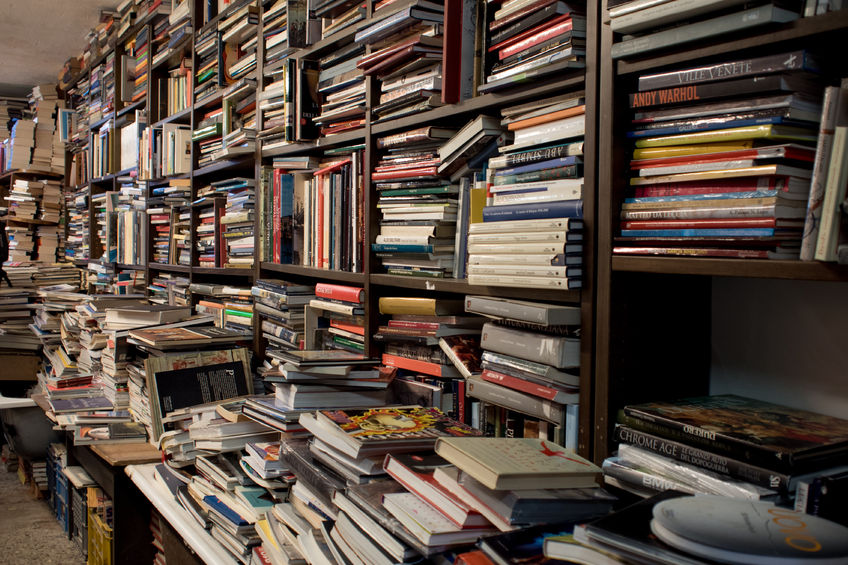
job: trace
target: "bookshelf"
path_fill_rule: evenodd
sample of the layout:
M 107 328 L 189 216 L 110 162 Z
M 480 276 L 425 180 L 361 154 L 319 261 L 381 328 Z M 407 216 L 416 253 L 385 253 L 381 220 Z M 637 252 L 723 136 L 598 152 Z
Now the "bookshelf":
M 832 82 L 846 75 L 845 62 L 828 55 L 827 45 L 848 27 L 848 11 L 838 11 L 685 45 L 645 56 L 614 60 L 610 53 L 613 37 L 606 8 L 601 5 L 600 53 L 599 154 L 596 257 L 598 298 L 596 303 L 595 430 L 593 459 L 600 461 L 616 448 L 611 435 L 617 411 L 626 404 L 691 395 L 730 393 L 742 394 L 810 410 L 838 415 L 848 400 L 848 391 L 833 379 L 833 367 L 840 365 L 838 348 L 829 347 L 830 335 L 845 335 L 844 319 L 831 316 L 829 310 L 844 311 L 839 301 L 826 303 L 848 290 L 848 267 L 816 261 L 737 259 L 615 255 L 613 248 L 624 191 L 631 147 L 622 139 L 629 123 L 627 93 L 635 92 L 638 75 L 808 48 L 822 53 L 823 70 Z M 805 378 L 800 381 L 786 374 L 804 367 Z M 784 341 L 776 335 L 782 331 L 795 332 L 794 339 Z M 804 324 L 808 315 L 823 324 Z
M 582 92 L 586 100 L 583 285 L 579 291 L 470 286 L 464 280 L 411 278 L 385 274 L 371 251 L 365 252 L 361 273 L 255 260 L 251 270 L 199 264 L 195 242 L 198 217 L 192 213 L 190 234 L 191 264 L 149 263 L 143 266 L 148 281 L 159 273 L 179 274 L 191 280 L 246 285 L 259 278 L 281 278 L 297 283 L 333 282 L 364 287 L 368 303 L 365 333 L 372 334 L 377 327 L 376 298 L 389 294 L 452 296 L 479 294 L 580 305 L 582 311 L 580 453 L 600 463 L 611 451 L 610 431 L 617 411 L 624 404 L 644 400 L 710 392 L 712 379 L 711 345 L 716 331 L 714 311 L 723 305 L 715 296 L 715 281 L 762 280 L 846 285 L 848 267 L 819 262 L 630 256 L 614 255 L 613 248 L 619 208 L 623 198 L 628 155 L 622 141 L 627 119 L 625 99 L 641 73 L 804 47 L 829 47 L 848 29 L 848 11 L 835 12 L 680 46 L 650 55 L 613 59 L 610 52 L 613 42 L 605 1 L 587 1 L 586 69 L 584 74 L 563 74 L 376 124 L 370 110 L 378 101 L 377 79 L 366 77 L 367 108 L 364 127 L 319 139 L 313 143 L 296 142 L 268 149 L 258 140 L 253 154 L 225 157 L 199 167 L 197 143 L 192 143 L 190 172 L 146 181 L 147 192 L 176 178 L 188 178 L 193 196 L 210 182 L 240 176 L 261 180 L 262 171 L 276 156 L 321 155 L 328 149 L 363 143 L 366 244 L 378 233 L 379 216 L 370 176 L 377 159 L 376 138 L 424 125 L 460 124 L 482 113 L 494 113 L 506 106 L 557 94 Z M 219 14 L 204 14 L 205 3 L 190 2 L 193 33 L 175 44 L 168 55 L 151 64 L 145 95 L 125 99 L 124 81 L 116 81 L 115 101 L 111 114 L 87 125 L 91 132 L 108 122 L 144 109 L 151 129 L 175 123 L 195 130 L 209 112 L 221 107 L 229 89 L 222 88 L 172 113 L 162 101 L 162 87 L 176 67 L 190 60 L 193 74 L 199 62 L 195 40 L 249 3 L 239 2 Z M 291 54 L 296 61 L 313 61 L 349 43 L 355 31 L 349 30 L 320 40 Z M 155 15 L 142 17 L 110 45 L 118 70 L 120 58 L 131 54 L 130 40 L 146 29 L 151 33 Z M 89 215 L 93 212 L 92 197 L 118 188 L 118 177 L 127 172 L 115 170 L 72 188 L 88 191 Z M 267 85 L 264 41 L 258 41 L 255 70 L 242 77 L 256 81 L 253 95 L 258 96 Z M 71 82 L 71 88 L 91 80 L 91 70 L 107 61 L 108 50 L 95 59 Z M 830 77 L 846 76 L 845 62 L 832 57 L 826 61 Z M 258 24 L 251 24 L 259 36 L 264 35 L 263 2 L 259 2 Z M 100 257 L 99 243 L 88 233 L 92 260 Z M 253 222 L 257 254 L 262 236 L 258 217 Z M 257 110 L 257 132 L 263 128 L 263 113 Z M 263 343 L 258 329 L 254 340 L 259 354 Z M 374 343 L 366 342 L 367 351 L 376 351 Z M 132 265 L 115 265 L 119 268 L 140 268 Z M 148 257 L 153 245 L 148 237 Z

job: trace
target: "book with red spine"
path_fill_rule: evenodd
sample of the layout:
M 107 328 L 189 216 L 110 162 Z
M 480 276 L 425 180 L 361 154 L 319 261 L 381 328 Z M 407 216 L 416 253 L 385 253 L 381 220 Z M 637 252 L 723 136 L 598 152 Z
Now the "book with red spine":
M 431 505 L 459 528 L 476 528 L 491 527 L 491 523 L 477 511 L 442 486 L 433 476 L 435 468 L 450 466 L 442 457 L 434 454 L 388 454 L 384 461 L 383 467 L 385 471 L 406 489 Z
M 502 60 L 509 56 L 516 54 L 524 50 L 566 33 L 571 32 L 573 27 L 573 22 L 570 15 L 562 14 L 543 24 L 512 37 L 490 47 L 489 52 L 498 51 L 498 60 Z
M 462 375 L 451 365 L 446 365 L 413 359 L 401 356 L 388 354 L 382 354 L 382 363 L 387 366 L 403 369 L 438 377 L 445 377 L 458 378 Z
M 576 389 L 568 387 L 557 387 L 552 384 L 545 385 L 509 375 L 488 369 L 484 369 L 481 376 L 483 380 L 554 402 L 561 404 L 576 404 L 579 400 L 579 394 Z
M 347 331 L 359 335 L 364 336 L 365 331 L 363 326 L 350 323 L 339 320 L 332 319 L 330 322 L 330 327 L 332 327 Z
M 321 282 L 315 285 L 315 294 L 317 298 L 323 298 L 357 304 L 364 303 L 364 289 L 356 287 Z
M 423 167 L 400 170 L 381 172 L 373 172 L 371 176 L 372 180 L 378 180 L 397 179 L 419 177 L 429 177 L 438 175 L 438 168 L 434 166 L 430 167 Z
M 635 197 L 669 196 L 682 195 L 711 194 L 778 190 L 789 192 L 789 181 L 788 177 L 770 175 L 766 176 L 741 178 L 717 179 L 705 181 L 674 183 L 660 183 L 648 186 L 642 186 L 634 187 L 633 192 Z

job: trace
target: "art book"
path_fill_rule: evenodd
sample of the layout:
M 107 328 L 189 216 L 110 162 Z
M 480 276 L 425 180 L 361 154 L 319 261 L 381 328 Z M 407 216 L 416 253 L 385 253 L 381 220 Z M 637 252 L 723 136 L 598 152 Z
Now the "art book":
M 542 483 L 547 488 L 585 488 L 595 486 L 601 469 L 586 459 L 552 442 L 535 438 L 439 438 L 435 446 L 435 452 L 490 489 L 497 490 L 534 488 Z
M 441 437 L 465 437 L 482 435 L 480 431 L 450 418 L 438 409 L 418 406 L 404 406 L 363 409 L 331 410 L 319 410 L 314 421 L 318 424 L 315 434 L 354 457 L 358 457 L 397 450 L 427 449 L 432 447 L 436 440 Z M 310 430 L 310 418 L 303 415 L 300 422 Z
M 832 466 L 848 460 L 848 420 L 734 395 L 716 395 L 626 406 L 624 410 L 627 424 L 636 429 L 697 445 L 777 471 L 802 471 Z

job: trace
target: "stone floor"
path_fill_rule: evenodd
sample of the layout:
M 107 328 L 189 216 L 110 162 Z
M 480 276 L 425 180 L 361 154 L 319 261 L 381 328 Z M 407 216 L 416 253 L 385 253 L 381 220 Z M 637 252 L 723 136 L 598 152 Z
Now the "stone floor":
M 11 565 L 84 565 L 85 561 L 76 544 L 68 538 L 45 500 L 36 499 L 20 481 L 16 472 L 8 472 L 0 464 L 0 563 Z

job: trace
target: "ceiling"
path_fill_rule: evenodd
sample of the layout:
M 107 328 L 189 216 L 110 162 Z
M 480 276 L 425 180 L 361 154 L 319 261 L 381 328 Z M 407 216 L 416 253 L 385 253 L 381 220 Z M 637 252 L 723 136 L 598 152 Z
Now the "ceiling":
M 82 52 L 87 32 L 98 24 L 100 9 L 114 9 L 121 0 L 0 0 L 0 96 L 13 97 L 25 97 L 36 83 L 56 82 L 59 71 L 66 60 L 73 56 L 77 56 Z

